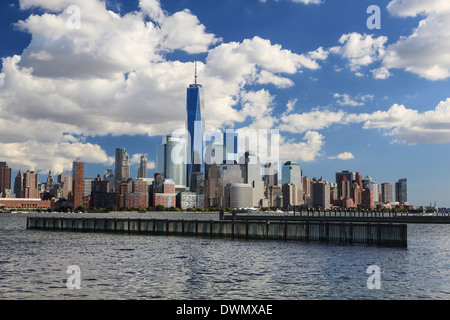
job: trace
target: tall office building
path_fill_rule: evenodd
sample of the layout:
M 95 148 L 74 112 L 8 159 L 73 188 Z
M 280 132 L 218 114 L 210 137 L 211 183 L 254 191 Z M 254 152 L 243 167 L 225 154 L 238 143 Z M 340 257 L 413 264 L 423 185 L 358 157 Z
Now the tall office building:
M 219 140 L 221 139 L 214 139 L 206 146 L 205 153 L 205 180 L 208 179 L 208 173 L 210 166 L 214 164 L 219 165 L 223 164 L 225 159 L 225 148 L 224 144 Z
M 229 129 L 224 132 L 223 136 L 224 146 L 224 160 L 227 161 L 239 161 L 238 152 L 238 133 L 233 130 Z
M 73 195 L 73 209 L 77 209 L 79 206 L 83 205 L 84 181 L 84 162 L 83 162 L 78 159 L 77 160 L 73 162 L 72 177 L 73 185 L 72 189 Z
M 195 82 L 187 87 L 187 115 L 186 130 L 188 134 L 186 146 L 188 151 L 186 169 L 187 167 L 187 177 L 186 182 L 188 187 L 189 187 L 196 183 L 192 180 L 199 176 L 193 173 L 199 172 L 204 176 L 204 161 L 203 157 L 204 145 L 204 136 L 205 122 L 204 113 L 203 90 L 202 85 L 197 83 L 197 71 L 195 71 Z
M 369 183 L 369 189 L 372 190 L 373 194 L 373 199 L 374 203 L 378 202 L 382 199 L 379 199 L 379 185 L 377 181 L 375 180 L 371 180 Z
M 296 205 L 300 205 L 304 203 L 303 200 L 303 182 L 302 175 L 300 167 L 298 163 L 293 161 L 288 161 L 283 164 L 282 171 L 282 186 L 289 183 L 296 183 L 297 196 L 295 197 L 296 201 Z M 283 200 L 285 206 L 286 202 L 283 194 Z
M 103 180 L 105 180 L 109 182 L 109 192 L 114 192 L 115 188 L 115 180 L 114 173 L 112 169 L 106 169 L 104 174 L 103 176 Z
M 252 186 L 253 197 L 253 208 L 261 205 L 262 201 L 265 197 L 264 192 L 264 183 L 262 173 L 262 165 L 257 155 L 249 151 L 246 151 L 243 158 L 240 162 L 241 169 L 243 174 L 244 183 Z
M 185 152 L 185 139 L 176 136 L 168 135 L 163 137 L 162 144 L 158 145 L 157 149 L 156 162 L 156 173 L 160 173 L 163 178 L 172 179 L 177 186 L 186 186 L 186 175 Z
M 83 181 L 83 198 L 90 196 L 91 196 L 92 188 L 92 183 L 94 180 L 94 178 L 90 177 L 85 177 Z
M 166 178 L 173 179 L 176 185 L 182 186 L 186 186 L 186 175 L 185 152 L 185 140 L 179 137 L 168 135 L 166 138 L 166 142 L 164 146 L 164 166 L 163 177 Z
M 15 178 L 14 185 L 14 189 L 15 197 L 18 198 L 22 198 L 24 197 L 23 184 L 23 175 L 21 172 L 21 170 L 19 170 L 19 171 Z
M 69 173 L 62 173 L 58 175 L 58 183 L 60 184 L 61 190 L 61 196 L 64 198 L 68 199 L 69 194 L 72 190 L 73 185 L 72 182 L 71 174 Z
M 298 163 L 296 162 L 290 161 L 286 161 L 288 162 L 285 162 L 282 168 L 282 185 L 286 184 L 287 183 L 296 183 L 303 184 L 302 176 L 300 167 Z
M 356 179 L 356 174 L 353 172 L 347 171 L 344 171 L 340 172 L 336 172 L 336 180 L 338 191 L 338 197 L 346 198 L 350 198 L 349 194 L 350 190 L 345 189 L 341 188 L 344 186 L 341 182 L 343 179 L 343 177 L 346 177 L 347 181 L 348 181 L 350 186 Z M 347 188 L 347 184 L 343 184 L 346 186 Z
M 118 148 L 116 149 L 115 158 L 115 180 L 119 181 L 122 180 L 127 180 L 130 178 L 129 163 L 129 156 L 125 148 Z
M 11 168 L 9 168 L 6 162 L 0 162 L 0 193 L 3 193 L 6 189 L 10 190 L 11 188 Z
M 318 180 L 315 177 L 311 182 L 311 191 L 312 205 L 315 207 L 320 207 L 323 209 L 329 209 L 330 207 L 330 183 L 322 179 Z
M 394 201 L 393 194 L 393 185 L 390 183 L 382 183 L 381 185 L 381 189 L 382 199 L 381 199 L 383 203 L 389 203 Z
M 138 170 L 138 178 L 147 178 L 147 158 L 143 155 L 140 160 L 140 166 Z
M 283 209 L 288 210 L 292 210 L 293 207 L 297 206 L 298 202 L 298 196 L 299 194 L 298 189 L 298 185 L 300 184 L 294 183 L 289 182 L 282 185 L 283 206 Z
M 24 198 L 30 198 L 35 199 L 39 198 L 38 183 L 38 173 L 34 171 L 27 170 L 24 175 L 23 182 L 23 186 Z
M 397 182 L 395 183 L 395 187 L 396 201 L 400 203 L 404 203 L 408 202 L 407 197 L 407 179 L 405 178 L 406 179 L 401 179 Z

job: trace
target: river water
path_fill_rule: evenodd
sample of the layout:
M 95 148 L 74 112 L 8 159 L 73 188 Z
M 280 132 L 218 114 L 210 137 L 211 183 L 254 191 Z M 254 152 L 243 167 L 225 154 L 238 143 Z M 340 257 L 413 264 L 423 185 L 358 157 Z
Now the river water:
M 450 225 L 408 225 L 408 248 L 382 248 L 374 246 L 232 239 L 214 239 L 186 236 L 163 236 L 43 231 L 26 229 L 26 213 L 1 213 L 0 218 L 0 300 L 32 299 L 53 300 L 143 299 L 176 300 L 268 299 L 272 300 L 335 299 L 343 300 L 370 299 L 406 299 L 450 299 Z M 163 214 L 151 214 L 121 213 L 117 214 L 82 214 L 86 216 L 146 217 L 150 218 L 217 219 L 217 214 Z M 80 289 L 68 289 L 67 283 L 71 274 L 67 272 L 70 266 L 80 267 Z M 380 274 L 366 273 L 371 266 L 379 267 Z M 368 278 L 370 284 L 379 283 L 377 287 L 368 285 Z

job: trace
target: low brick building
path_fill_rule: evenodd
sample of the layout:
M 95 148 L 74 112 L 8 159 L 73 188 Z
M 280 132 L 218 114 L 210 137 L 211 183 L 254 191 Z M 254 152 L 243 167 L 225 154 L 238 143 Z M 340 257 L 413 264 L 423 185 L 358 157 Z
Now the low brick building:
M 49 200 L 34 199 L 22 198 L 0 198 L 0 209 L 3 210 L 47 210 L 51 208 L 51 201 Z

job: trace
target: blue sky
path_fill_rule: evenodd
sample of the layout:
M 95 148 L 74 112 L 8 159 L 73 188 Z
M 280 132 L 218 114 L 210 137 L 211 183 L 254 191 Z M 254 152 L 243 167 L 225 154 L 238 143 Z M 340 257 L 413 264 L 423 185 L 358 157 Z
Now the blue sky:
M 115 147 L 125 147 L 135 161 L 145 153 L 151 162 L 156 160 L 156 146 L 164 135 L 184 126 L 186 88 L 193 80 L 193 61 L 198 59 L 199 81 L 204 85 L 208 127 L 221 129 L 232 128 L 280 129 L 280 161 L 294 160 L 299 162 L 306 177 L 322 177 L 334 183 L 335 172 L 345 170 L 357 171 L 382 183 L 407 178 L 410 203 L 417 205 L 433 203 L 450 208 L 450 172 L 448 168 L 450 156 L 450 61 L 450 5 L 448 1 L 390 0 L 383 1 L 341 0 L 308 1 L 304 0 L 194 0 L 173 1 L 141 0 L 126 1 L 72 0 L 49 1 L 39 0 L 7 0 L 0 3 L 0 55 L 3 59 L 0 76 L 0 160 L 7 161 L 14 171 L 32 169 L 40 171 L 42 181 L 50 168 L 55 172 L 70 171 L 73 159 L 79 157 L 86 162 L 86 176 L 94 176 L 113 166 Z M 367 7 L 376 4 L 380 9 L 381 29 L 369 29 Z M 138 162 L 132 161 L 131 175 L 137 175 Z M 66 11 L 73 4 L 79 11 Z

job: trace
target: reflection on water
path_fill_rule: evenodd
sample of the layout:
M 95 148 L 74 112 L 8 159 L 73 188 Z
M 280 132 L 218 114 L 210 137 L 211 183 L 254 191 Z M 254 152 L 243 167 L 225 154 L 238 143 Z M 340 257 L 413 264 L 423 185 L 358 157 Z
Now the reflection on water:
M 176 236 L 160 236 L 94 233 L 80 233 L 26 230 L 26 214 L 0 214 L 0 299 L 450 299 L 450 266 L 449 225 L 408 225 L 408 249 L 277 241 L 216 239 Z M 366 285 L 369 275 L 365 272 L 370 265 L 378 265 L 381 270 L 381 290 L 369 290 Z M 66 281 L 70 275 L 66 271 L 72 264 L 81 268 L 81 290 L 67 290 Z M 129 217 L 173 218 L 180 217 L 180 213 L 173 213 L 169 216 L 162 214 L 144 214 L 128 213 Z M 218 214 L 183 214 L 183 219 L 218 219 Z M 91 214 L 98 217 L 107 214 Z

